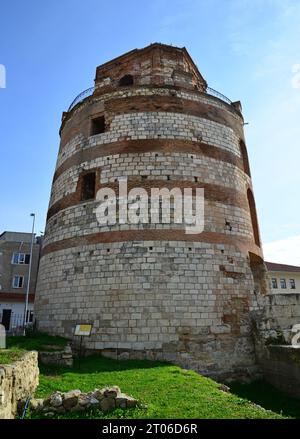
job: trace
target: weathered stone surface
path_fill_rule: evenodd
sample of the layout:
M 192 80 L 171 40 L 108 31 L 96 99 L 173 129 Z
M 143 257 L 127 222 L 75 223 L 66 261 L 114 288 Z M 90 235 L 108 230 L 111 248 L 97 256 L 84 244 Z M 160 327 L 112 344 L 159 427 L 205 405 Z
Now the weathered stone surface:
M 98 405 L 99 403 L 100 402 L 96 399 L 91 397 L 91 396 L 84 394 L 82 394 L 78 396 L 78 404 L 83 407 L 86 407 L 91 405 L 92 404 L 92 400 L 97 402 Z
M 126 399 L 126 407 L 129 408 L 135 407 L 137 404 L 137 400 L 129 396 L 127 396 Z
M 65 409 L 68 410 L 72 409 L 73 407 L 77 406 L 79 397 L 81 395 L 81 391 L 77 389 L 69 392 L 64 393 L 63 395 L 63 399 L 62 403 Z
M 63 349 L 58 349 L 54 351 L 40 351 L 39 354 L 39 359 L 42 364 L 53 364 L 71 367 L 73 366 L 73 359 L 72 350 L 70 345 L 66 345 Z
M 38 411 L 42 410 L 44 402 L 45 401 L 41 398 L 37 399 L 33 398 L 30 400 L 29 407 L 30 409 L 34 411 Z
M 76 405 L 68 409 L 68 411 L 73 412 L 84 411 L 85 409 L 85 407 L 79 404 L 76 404 Z
M 266 347 L 265 354 L 260 360 L 263 371 L 264 378 L 275 387 L 288 394 L 292 397 L 300 399 L 300 346 L 288 346 L 286 345 L 280 346 L 271 345 Z
M 90 406 L 95 407 L 99 406 L 100 402 L 101 401 L 103 401 L 101 400 L 103 399 L 99 400 L 93 397 L 90 397 Z
M 105 397 L 104 392 L 105 389 L 100 389 L 102 390 L 96 389 L 91 393 L 91 396 L 99 401 L 100 401 Z
M 68 410 L 77 405 L 78 401 L 78 397 L 74 396 L 76 397 L 72 397 L 65 399 L 64 398 L 63 405 L 66 410 Z
M 69 399 L 67 398 L 78 397 L 83 393 L 78 389 L 74 389 L 76 390 L 72 390 L 68 392 L 66 392 L 63 394 L 64 398 L 64 400 Z
M 120 394 L 116 397 L 115 402 L 116 400 L 116 407 L 125 408 L 127 407 L 127 399 L 126 395 Z
M 51 396 L 50 401 L 50 405 L 55 408 L 61 406 L 63 401 L 61 393 L 55 393 Z
M 64 351 L 65 354 L 69 354 L 72 355 L 72 349 L 70 345 L 69 344 L 65 346 Z
M 100 407 L 103 412 L 105 412 L 114 409 L 116 406 L 116 401 L 114 397 L 106 397 L 100 401 Z
M 39 381 L 38 356 L 37 352 L 32 351 L 24 354 L 24 356 L 19 360 L 12 364 L 4 365 L 0 365 L 0 419 L 11 419 L 15 417 L 18 407 L 18 403 L 34 393 Z
M 258 297 L 258 304 L 257 309 L 252 312 L 252 317 L 255 328 L 255 334 L 257 339 L 261 339 L 263 341 L 273 340 L 277 338 L 289 344 L 291 343 L 291 339 L 293 335 L 291 330 L 294 324 L 300 323 L 300 293 L 295 293 L 283 294 L 277 293 L 275 294 L 269 294 L 262 297 Z
M 105 397 L 112 398 L 116 398 L 121 392 L 119 387 L 118 386 L 114 386 L 107 389 L 105 389 L 103 393 Z

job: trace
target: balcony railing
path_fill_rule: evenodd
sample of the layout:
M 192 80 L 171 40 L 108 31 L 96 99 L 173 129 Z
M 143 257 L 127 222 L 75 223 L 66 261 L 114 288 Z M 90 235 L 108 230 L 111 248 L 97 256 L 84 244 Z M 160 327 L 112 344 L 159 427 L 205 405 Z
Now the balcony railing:
M 82 92 L 73 100 L 68 109 L 68 112 L 72 110 L 77 104 L 81 102 L 86 98 L 92 95 L 95 89 L 95 87 L 94 86 L 87 89 Z M 224 95 L 213 88 L 207 87 L 207 94 L 216 97 L 230 105 L 232 104 L 232 101 Z
M 231 105 L 232 103 L 232 101 L 224 95 L 216 90 L 212 88 L 208 87 L 207 88 L 207 94 L 211 95 L 218 98 L 222 100 L 228 104 Z
M 92 95 L 94 91 L 95 87 L 94 86 L 87 89 L 82 92 L 73 100 L 68 109 L 68 112 L 72 110 L 78 103 L 82 101 L 87 97 Z

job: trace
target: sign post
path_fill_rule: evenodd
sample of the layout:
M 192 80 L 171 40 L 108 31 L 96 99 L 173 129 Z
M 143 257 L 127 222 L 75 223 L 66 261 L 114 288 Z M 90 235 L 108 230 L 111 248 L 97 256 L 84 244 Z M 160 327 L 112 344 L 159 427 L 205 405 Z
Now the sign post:
M 82 343 L 83 337 L 89 337 L 91 334 L 92 328 L 92 324 L 77 324 L 75 328 L 74 335 L 74 336 L 79 337 L 80 337 L 79 357 L 79 369 L 80 367 L 80 361 L 82 354 Z

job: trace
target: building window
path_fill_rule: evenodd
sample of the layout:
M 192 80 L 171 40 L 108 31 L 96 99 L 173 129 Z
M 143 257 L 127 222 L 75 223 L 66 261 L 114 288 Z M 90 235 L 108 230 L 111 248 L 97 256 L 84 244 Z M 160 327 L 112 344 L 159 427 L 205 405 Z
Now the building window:
M 276 278 L 272 278 L 271 280 L 271 284 L 273 289 L 277 289 L 278 287 L 277 283 L 277 279 Z
M 81 192 L 81 201 L 93 199 L 95 198 L 95 186 L 96 176 L 95 172 L 93 172 L 83 175 L 82 179 Z
M 129 86 L 133 85 L 134 82 L 133 77 L 132 75 L 128 74 L 129 75 L 125 75 L 121 78 L 120 78 L 119 82 L 119 86 Z
M 295 285 L 295 280 L 293 279 L 291 279 L 289 280 L 290 286 L 291 289 L 295 289 L 296 288 Z
M 286 289 L 286 279 L 280 279 L 280 283 L 281 289 Z
M 92 137 L 94 135 L 100 134 L 105 132 L 105 117 L 103 116 L 102 116 L 92 119 L 91 124 L 91 133 Z
M 13 279 L 13 288 L 22 288 L 24 284 L 24 276 L 14 276 Z
M 15 264 L 29 264 L 30 260 L 30 254 L 20 253 L 15 252 L 14 254 L 13 252 L 12 263 Z

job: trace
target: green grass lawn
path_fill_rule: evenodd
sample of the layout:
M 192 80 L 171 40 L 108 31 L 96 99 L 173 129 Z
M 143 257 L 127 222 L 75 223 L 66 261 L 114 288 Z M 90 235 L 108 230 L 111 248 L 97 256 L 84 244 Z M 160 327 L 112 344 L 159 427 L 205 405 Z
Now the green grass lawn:
M 16 361 L 21 358 L 23 354 L 27 351 L 34 350 L 44 350 L 51 351 L 56 350 L 63 349 L 67 342 L 65 338 L 54 336 L 50 336 L 46 334 L 38 332 L 35 332 L 25 337 L 21 336 L 13 336 L 7 337 L 7 349 L 0 349 L 0 364 L 7 364 Z
M 107 414 L 97 411 L 82 413 L 71 413 L 56 417 L 81 418 L 162 418 L 166 419 L 185 418 L 216 419 L 233 418 L 269 418 L 273 419 L 287 417 L 300 418 L 300 401 L 291 398 L 262 381 L 249 384 L 234 383 L 230 384 L 231 394 L 219 390 L 219 384 L 192 371 L 188 371 L 168 363 L 137 360 L 118 361 L 98 356 L 75 360 L 73 368 L 67 368 L 51 366 L 47 367 L 40 365 L 40 384 L 34 397 L 46 397 L 56 390 L 67 391 L 77 388 L 85 392 L 98 388 L 114 385 L 118 385 L 122 391 L 138 399 L 141 403 L 141 407 L 127 410 L 117 409 Z M 53 350 L 62 349 L 67 343 L 66 339 L 36 332 L 25 337 L 7 337 L 7 350 L 0 350 L 0 365 L 16 361 L 28 350 Z M 27 419 L 31 416 L 28 412 Z M 37 414 L 31 415 L 36 418 Z
M 67 343 L 68 340 L 62 337 L 56 336 L 51 336 L 47 334 L 39 332 L 34 332 L 30 334 L 25 336 L 13 336 L 7 337 L 7 347 L 12 349 L 17 348 L 27 350 L 48 351 L 52 351 L 56 350 L 63 349 Z
M 185 370 L 171 364 L 165 363 L 138 360 L 118 361 L 97 356 L 82 359 L 80 363 L 76 359 L 74 367 L 70 369 L 59 367 L 47 367 L 41 366 L 40 384 L 36 393 L 35 397 L 45 397 L 57 390 L 66 391 L 77 388 L 85 392 L 98 388 L 117 384 L 123 391 L 136 398 L 143 404 L 147 406 L 128 410 L 117 409 L 105 415 L 98 411 L 82 414 L 71 413 L 67 415 L 59 415 L 58 418 L 80 418 L 84 417 L 93 418 L 163 418 L 167 419 L 178 418 L 253 418 L 282 418 L 283 416 L 274 412 L 268 411 L 236 395 L 219 390 L 217 383 L 194 372 Z
M 0 349 L 0 365 L 2 364 L 6 364 L 15 362 L 15 361 L 19 360 L 26 351 L 26 350 L 15 347 L 14 348 L 2 349 Z

